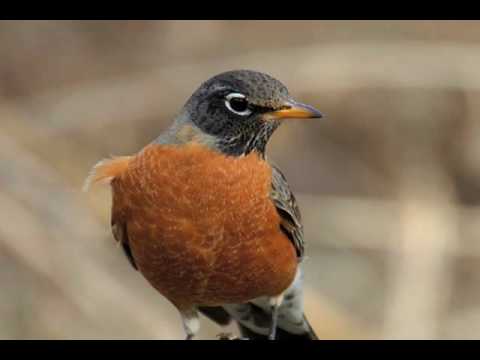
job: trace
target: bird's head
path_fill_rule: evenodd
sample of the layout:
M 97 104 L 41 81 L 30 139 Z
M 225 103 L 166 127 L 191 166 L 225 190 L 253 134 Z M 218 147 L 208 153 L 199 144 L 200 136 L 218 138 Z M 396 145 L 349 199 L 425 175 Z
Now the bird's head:
M 218 150 L 230 155 L 241 155 L 256 151 L 260 154 L 264 154 L 266 144 L 272 134 L 284 119 L 317 118 L 322 117 L 321 113 L 313 107 L 295 101 L 290 95 L 286 87 L 279 81 L 266 74 L 249 70 L 237 70 L 219 74 L 208 80 L 197 89 L 186 103 L 183 113 L 202 132 L 211 139 Z

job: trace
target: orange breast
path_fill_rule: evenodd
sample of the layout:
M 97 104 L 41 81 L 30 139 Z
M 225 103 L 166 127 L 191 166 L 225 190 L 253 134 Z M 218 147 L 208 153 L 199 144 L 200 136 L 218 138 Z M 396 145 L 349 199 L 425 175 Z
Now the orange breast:
M 261 296 L 272 296 L 280 294 L 293 280 L 297 265 L 296 255 L 293 246 L 279 228 L 280 218 L 269 196 L 271 185 L 271 167 L 254 153 L 243 157 L 228 157 L 196 144 L 183 146 L 150 145 L 130 161 L 127 170 L 112 181 L 113 195 L 113 213 L 127 224 L 127 230 L 133 256 L 140 270 L 149 282 L 180 309 L 195 305 L 211 305 L 242 302 Z

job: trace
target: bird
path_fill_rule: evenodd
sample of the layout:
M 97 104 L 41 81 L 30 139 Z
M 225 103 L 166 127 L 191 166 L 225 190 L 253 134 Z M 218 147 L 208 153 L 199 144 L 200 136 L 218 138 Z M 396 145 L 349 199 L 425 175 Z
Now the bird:
M 132 267 L 140 272 L 147 281 L 179 311 L 187 341 L 195 338 L 200 328 L 200 314 L 223 326 L 236 321 L 242 337 L 235 337 L 230 334 L 219 334 L 220 339 L 280 340 L 285 339 L 318 339 L 304 312 L 303 289 L 304 232 L 299 207 L 283 173 L 266 155 L 266 145 L 274 132 L 284 120 L 321 118 L 322 114 L 312 106 L 296 101 L 283 83 L 268 74 L 252 70 L 231 70 L 213 76 L 200 85 L 177 114 L 168 128 L 134 155 L 109 157 L 100 161 L 92 168 L 85 182 L 85 191 L 94 183 L 110 184 L 112 197 L 111 214 L 111 231 Z

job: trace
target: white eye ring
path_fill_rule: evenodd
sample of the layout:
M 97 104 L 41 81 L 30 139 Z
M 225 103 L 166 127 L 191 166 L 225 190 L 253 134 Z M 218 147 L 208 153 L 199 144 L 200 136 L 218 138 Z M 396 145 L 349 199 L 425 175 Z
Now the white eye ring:
M 229 111 L 242 116 L 247 116 L 251 114 L 253 112 L 247 107 L 245 110 L 241 111 L 236 110 L 232 108 L 230 101 L 233 99 L 244 99 L 247 97 L 246 96 L 240 93 L 231 93 L 226 96 L 225 105 Z

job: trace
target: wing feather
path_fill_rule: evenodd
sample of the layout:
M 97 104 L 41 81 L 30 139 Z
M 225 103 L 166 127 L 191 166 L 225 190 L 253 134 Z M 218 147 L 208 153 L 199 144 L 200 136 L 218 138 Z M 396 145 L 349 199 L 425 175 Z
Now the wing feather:
M 301 260 L 304 254 L 304 243 L 303 226 L 301 222 L 301 214 L 296 200 L 291 190 L 285 177 L 282 173 L 276 166 L 272 165 L 272 187 L 270 196 L 276 207 L 281 217 L 281 227 L 284 232 L 292 242 L 296 250 L 298 258 Z

